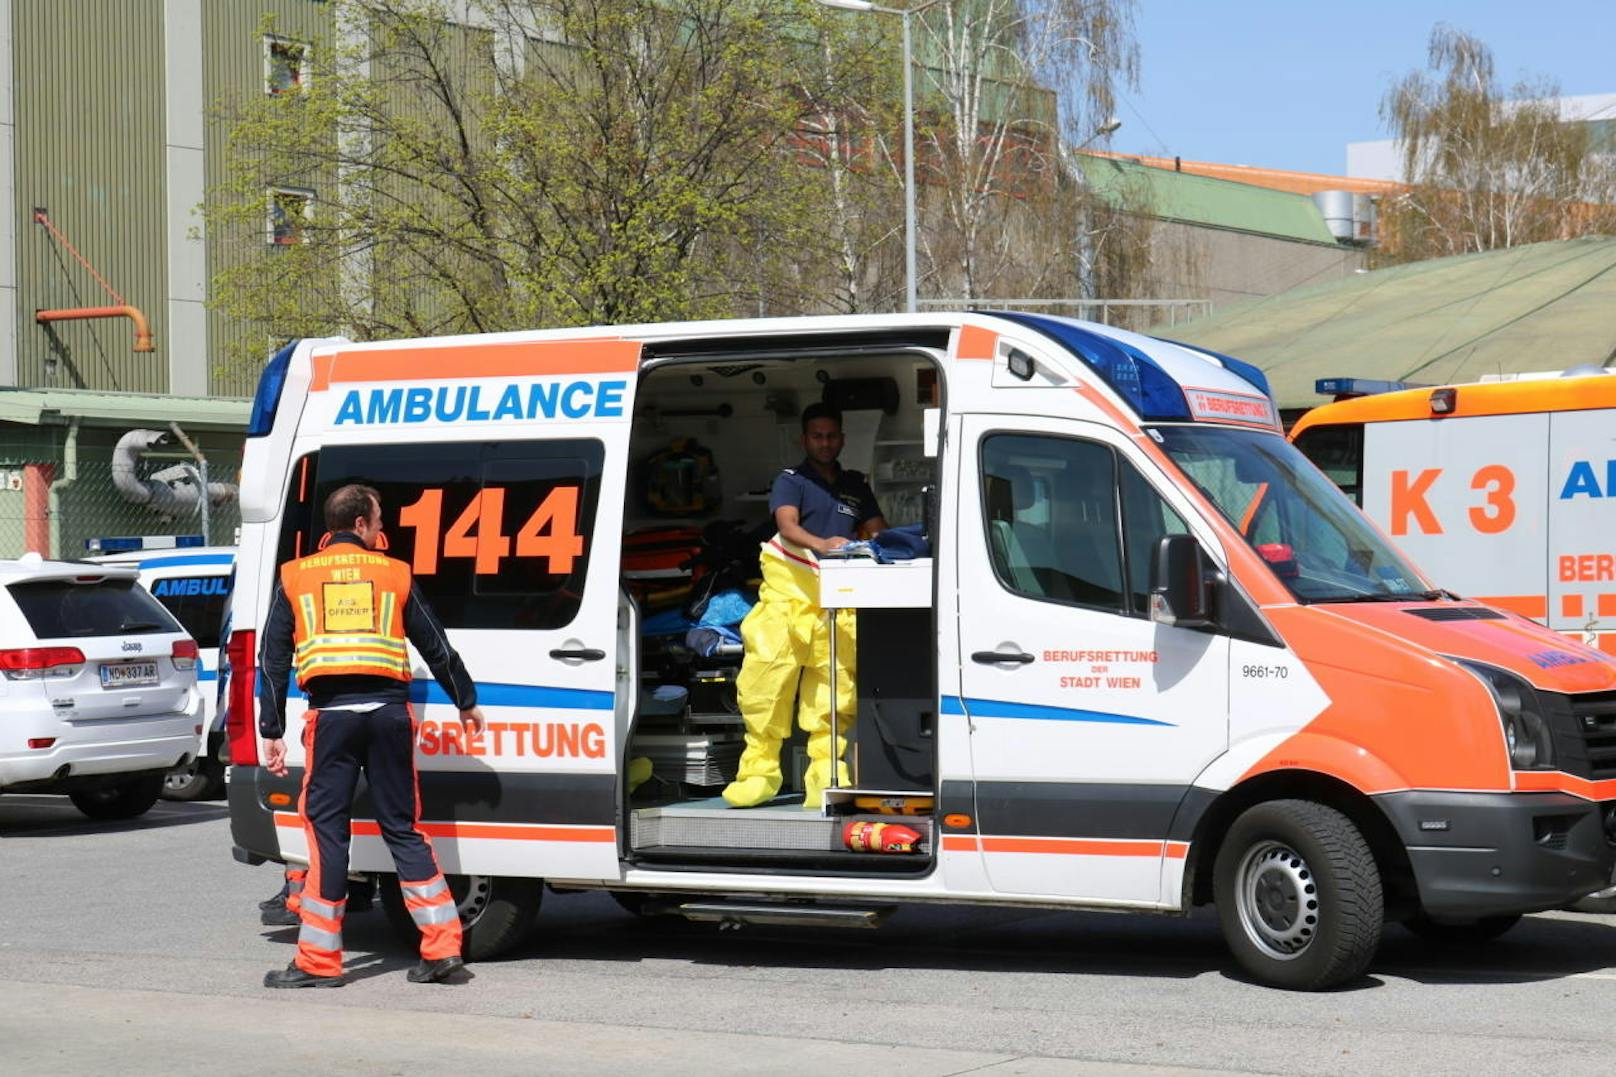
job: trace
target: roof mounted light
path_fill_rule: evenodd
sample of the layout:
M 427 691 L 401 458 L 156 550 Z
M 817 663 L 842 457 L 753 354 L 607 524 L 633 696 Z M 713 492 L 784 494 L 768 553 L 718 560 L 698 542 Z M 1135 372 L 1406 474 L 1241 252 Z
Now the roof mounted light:
M 983 312 L 1036 330 L 1060 343 L 1080 359 L 1144 421 L 1190 421 L 1193 417 L 1183 391 L 1175 380 L 1150 357 L 1132 346 L 1091 331 L 1067 320 L 1048 316 L 1005 311 Z
M 271 432 L 285 382 L 291 358 L 299 342 L 295 339 L 285 345 L 268 360 L 260 376 L 246 432 L 247 437 L 265 437 Z
M 1359 378 L 1353 377 L 1320 378 L 1315 381 L 1315 392 L 1320 395 L 1331 396 L 1339 400 L 1398 391 L 1419 387 L 1414 383 L 1401 381 Z

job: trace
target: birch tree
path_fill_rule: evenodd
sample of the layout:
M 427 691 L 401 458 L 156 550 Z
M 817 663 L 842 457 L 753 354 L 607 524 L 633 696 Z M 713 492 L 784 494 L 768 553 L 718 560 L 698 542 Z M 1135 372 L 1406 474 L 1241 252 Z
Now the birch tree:
M 1616 225 L 1616 181 L 1609 158 L 1595 154 L 1586 125 L 1565 121 L 1557 107 L 1558 87 L 1548 79 L 1518 82 L 1506 93 L 1497 76 L 1490 48 L 1476 37 L 1439 23 L 1430 35 L 1426 69 L 1409 72 L 1388 91 L 1381 103 L 1381 117 L 1398 142 L 1408 190 L 1382 207 L 1390 260 L 1411 260 L 1482 251 L 1609 231 Z

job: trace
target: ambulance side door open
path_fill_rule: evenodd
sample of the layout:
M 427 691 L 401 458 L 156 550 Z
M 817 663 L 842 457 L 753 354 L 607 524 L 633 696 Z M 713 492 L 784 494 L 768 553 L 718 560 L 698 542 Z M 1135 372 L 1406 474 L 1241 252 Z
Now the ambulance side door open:
M 1150 559 L 1163 533 L 1193 533 L 1135 465 L 1124 435 L 1093 423 L 1023 416 L 964 415 L 960 427 L 957 542 L 959 574 L 960 698 L 943 698 L 943 711 L 969 721 L 978 833 L 989 881 L 998 893 L 1138 901 L 1160 901 L 1163 856 L 1184 856 L 1184 844 L 1167 840 L 1174 813 L 1195 776 L 1228 746 L 1228 637 L 1216 633 L 1154 624 L 1147 616 Z

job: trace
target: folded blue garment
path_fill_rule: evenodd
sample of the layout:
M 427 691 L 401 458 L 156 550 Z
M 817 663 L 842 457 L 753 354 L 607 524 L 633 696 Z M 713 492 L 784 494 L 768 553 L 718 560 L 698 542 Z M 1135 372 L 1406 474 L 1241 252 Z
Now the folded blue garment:
M 909 560 L 931 556 L 931 546 L 924 533 L 924 524 L 917 523 L 887 529 L 876 535 L 872 543 L 877 559 L 883 563 L 900 560 Z
M 691 629 L 685 636 L 685 645 L 703 657 L 710 657 L 717 653 L 719 648 L 726 644 L 738 645 L 742 643 L 740 635 L 729 626 L 699 626 Z

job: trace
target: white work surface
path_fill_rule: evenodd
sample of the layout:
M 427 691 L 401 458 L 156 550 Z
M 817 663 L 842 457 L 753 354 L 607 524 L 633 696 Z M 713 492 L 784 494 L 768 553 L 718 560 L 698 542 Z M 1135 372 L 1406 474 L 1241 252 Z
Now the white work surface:
M 821 557 L 819 564 L 819 604 L 822 609 L 893 608 L 925 608 L 931 606 L 933 563 L 931 557 L 883 564 L 867 558 L 842 559 Z

